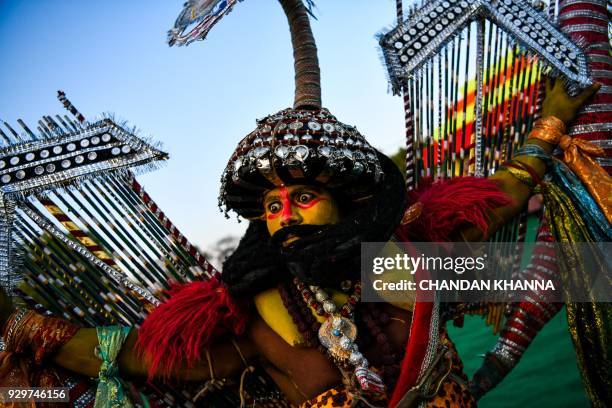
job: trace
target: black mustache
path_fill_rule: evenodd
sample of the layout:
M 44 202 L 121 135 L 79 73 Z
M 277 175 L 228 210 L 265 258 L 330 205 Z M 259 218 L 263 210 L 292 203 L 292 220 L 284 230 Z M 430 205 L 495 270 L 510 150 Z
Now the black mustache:
M 303 238 L 314 234 L 322 230 L 324 226 L 320 225 L 292 225 L 283 228 L 274 233 L 271 238 L 272 243 L 279 245 L 288 239 L 288 236 L 291 235 L 295 236 L 299 238 Z

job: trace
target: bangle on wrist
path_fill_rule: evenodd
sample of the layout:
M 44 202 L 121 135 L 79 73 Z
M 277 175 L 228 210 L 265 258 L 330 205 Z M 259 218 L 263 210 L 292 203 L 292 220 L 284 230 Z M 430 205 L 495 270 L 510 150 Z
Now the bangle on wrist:
M 563 121 L 554 116 L 548 116 L 548 117 L 539 119 L 535 122 L 533 127 L 527 138 L 529 139 L 538 139 L 553 145 L 557 145 L 566 131 L 566 127 Z
M 548 165 L 551 159 L 551 156 L 545 149 L 538 145 L 534 144 L 524 144 L 516 153 L 514 159 L 515 159 L 521 156 L 526 157 L 538 158 L 543 161 Z
M 506 171 L 515 178 L 522 183 L 526 185 L 531 189 L 532 189 L 541 184 L 542 180 L 541 178 L 533 168 L 525 163 L 517 160 L 513 160 L 504 164 L 498 169 Z
M 31 310 L 23 309 L 19 309 L 12 314 L 7 321 L 3 335 L 5 343 L 6 351 L 14 353 L 22 353 L 28 350 L 32 352 L 35 364 L 40 364 L 45 357 L 53 353 L 59 348 L 71 339 L 78 330 L 77 326 L 65 320 L 41 315 Z
M 10 316 L 7 320 L 3 337 L 5 341 L 6 349 L 19 352 L 22 348 L 23 344 L 19 341 L 23 327 L 29 318 L 32 312 L 26 309 L 18 309 L 10 315 Z

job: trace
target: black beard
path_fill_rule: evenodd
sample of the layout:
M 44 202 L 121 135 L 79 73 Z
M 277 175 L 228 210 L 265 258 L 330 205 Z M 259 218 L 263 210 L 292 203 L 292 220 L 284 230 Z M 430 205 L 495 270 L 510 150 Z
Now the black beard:
M 335 288 L 339 288 L 340 282 L 347 280 L 358 280 L 360 276 L 360 254 L 363 235 L 352 229 L 345 229 L 346 225 L 329 225 L 318 234 L 296 241 L 289 246 L 281 250 L 286 267 L 291 274 L 306 284 Z

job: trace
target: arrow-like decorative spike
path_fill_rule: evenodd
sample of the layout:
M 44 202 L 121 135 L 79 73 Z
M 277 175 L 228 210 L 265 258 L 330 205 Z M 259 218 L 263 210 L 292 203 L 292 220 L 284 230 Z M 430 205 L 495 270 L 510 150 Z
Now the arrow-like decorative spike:
M 51 130 L 53 132 L 57 135 L 61 134 L 62 130 L 60 126 L 55 122 L 51 116 L 45 115 L 43 118 L 47 124 L 47 125 Z
M 22 128 L 23 128 L 33 141 L 38 139 L 36 136 L 29 128 L 22 119 L 17 119 L 17 121 Z
M 10 126 L 10 124 L 5 121 L 3 121 L 3 122 L 5 126 L 10 132 L 15 139 L 16 140 L 19 142 L 23 142 L 23 140 L 19 134 Z
M 70 132 L 71 131 L 78 131 L 79 129 L 79 128 L 76 123 L 72 120 L 66 115 L 64 115 L 63 118 L 65 119 L 66 123 L 70 124 L 71 128 Z
M 57 95 L 59 100 L 68 111 L 76 117 L 80 124 L 81 123 L 85 123 L 85 118 L 67 98 L 65 92 L 61 90 L 57 90 Z
M 4 132 L 0 127 L 0 138 L 4 144 L 10 145 L 11 144 L 11 140 L 10 139 Z
M 46 123 L 41 120 L 38 120 L 39 127 L 43 130 L 43 135 L 44 133 L 45 138 L 51 138 L 55 135 L 54 134 L 52 130 Z
M 409 77 L 428 61 L 469 23 L 478 19 L 488 19 L 513 37 L 519 44 L 535 53 L 550 67 L 581 87 L 589 86 L 592 82 L 589 77 L 586 56 L 569 38 L 558 29 L 541 13 L 524 0 L 499 0 L 495 1 L 475 0 L 436 0 L 426 4 L 398 26 L 380 37 L 380 42 L 387 67 L 391 84 L 396 93 L 400 90 L 403 79 Z
M 69 126 L 60 115 L 55 115 L 55 117 L 62 127 L 62 131 L 65 133 L 69 133 L 72 131 Z

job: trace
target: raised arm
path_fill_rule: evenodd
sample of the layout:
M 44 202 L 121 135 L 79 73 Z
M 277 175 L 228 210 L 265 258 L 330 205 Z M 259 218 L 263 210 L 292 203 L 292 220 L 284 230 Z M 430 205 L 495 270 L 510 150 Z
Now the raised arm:
M 562 80 L 553 81 L 549 79 L 547 83 L 546 95 L 542 107 L 542 118 L 548 118 L 553 116 L 561 121 L 566 127 L 574 118 L 579 108 L 600 88 L 600 84 L 596 84 L 584 90 L 576 97 L 572 97 L 567 94 Z M 497 171 L 490 179 L 495 181 L 499 186 L 514 202 L 510 205 L 496 209 L 491 212 L 488 234 L 492 234 L 501 226 L 510 220 L 522 210 L 531 196 L 531 188 L 506 171 Z M 547 170 L 544 162 L 538 158 L 525 156 L 518 156 L 512 161 L 519 165 L 531 170 L 541 179 Z M 469 241 L 481 241 L 484 237 L 483 232 L 477 228 L 468 227 L 460 231 L 458 239 Z M 556 146 L 539 139 L 531 138 L 524 143 L 542 147 L 547 153 L 551 153 Z

